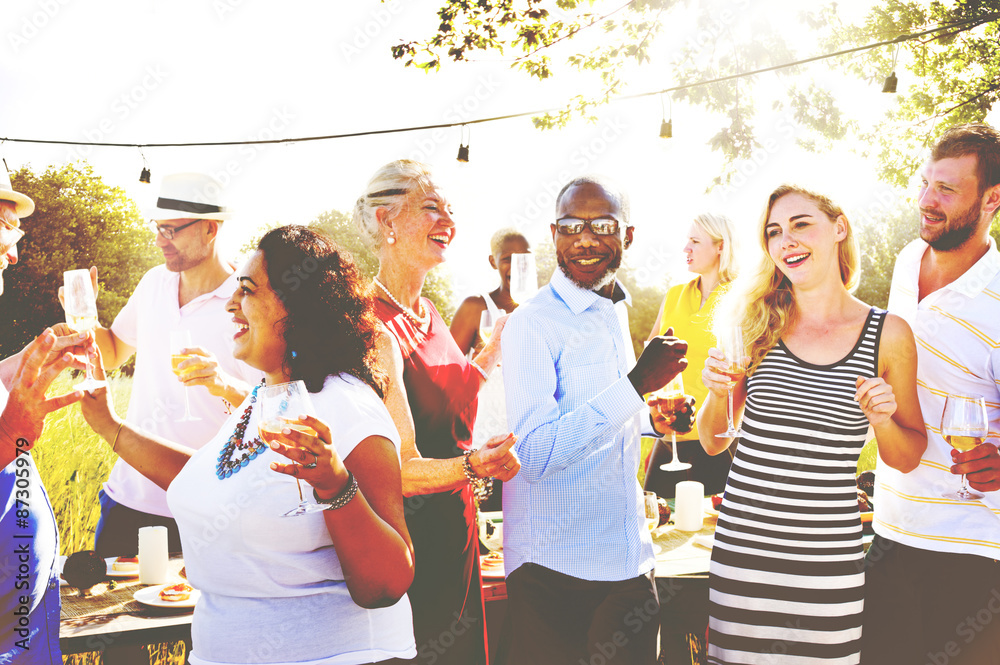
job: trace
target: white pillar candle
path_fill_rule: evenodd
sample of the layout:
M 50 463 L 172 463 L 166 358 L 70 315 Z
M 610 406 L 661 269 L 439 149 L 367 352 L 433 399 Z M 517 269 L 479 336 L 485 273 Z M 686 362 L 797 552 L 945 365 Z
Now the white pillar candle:
M 143 584 L 162 584 L 167 582 L 168 570 L 168 534 L 166 526 L 150 526 L 139 528 L 138 536 L 139 581 Z
M 687 531 L 701 531 L 703 524 L 703 518 L 704 488 L 702 483 L 695 481 L 681 481 L 676 484 L 675 495 L 675 525 L 678 530 Z

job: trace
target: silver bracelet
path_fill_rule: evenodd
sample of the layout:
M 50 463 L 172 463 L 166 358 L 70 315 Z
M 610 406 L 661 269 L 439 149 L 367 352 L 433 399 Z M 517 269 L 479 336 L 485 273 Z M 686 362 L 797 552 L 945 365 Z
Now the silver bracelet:
M 352 472 L 349 471 L 349 477 L 348 482 L 344 489 L 337 495 L 329 499 L 323 499 L 318 496 L 315 487 L 313 490 L 313 495 L 317 504 L 326 504 L 325 510 L 334 510 L 339 509 L 347 505 L 355 496 L 358 490 L 358 483 Z
M 471 463 L 470 458 L 474 451 L 470 450 L 465 452 L 463 463 L 463 469 L 469 483 L 473 490 L 477 504 L 484 501 L 490 497 L 492 493 L 493 485 L 491 477 L 480 477 L 473 469 Z
M 470 364 L 481 374 L 484 380 L 489 380 L 489 374 L 478 364 L 473 360 L 469 360 Z

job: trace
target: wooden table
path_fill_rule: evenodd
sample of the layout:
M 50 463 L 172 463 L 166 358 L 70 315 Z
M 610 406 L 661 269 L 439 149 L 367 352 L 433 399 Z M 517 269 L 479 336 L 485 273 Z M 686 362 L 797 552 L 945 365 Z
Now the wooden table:
M 190 653 L 190 627 L 193 609 L 164 609 L 146 606 L 133 599 L 133 592 L 144 587 L 136 578 L 116 578 L 113 590 L 107 582 L 95 586 L 88 597 L 81 597 L 76 589 L 65 585 L 61 588 L 61 610 L 60 645 L 64 655 L 98 651 L 105 653 L 104 662 L 137 662 L 136 653 L 144 645 L 183 640 Z M 180 556 L 170 559 L 168 584 L 184 581 L 178 573 L 184 564 Z

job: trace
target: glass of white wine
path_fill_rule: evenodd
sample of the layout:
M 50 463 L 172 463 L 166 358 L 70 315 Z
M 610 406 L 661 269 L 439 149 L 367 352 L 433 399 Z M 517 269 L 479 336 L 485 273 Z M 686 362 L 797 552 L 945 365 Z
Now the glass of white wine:
M 645 522 L 647 529 L 651 532 L 655 530 L 659 524 L 659 508 L 656 494 L 647 490 L 644 494 L 644 510 Z
M 715 436 L 722 438 L 730 438 L 739 436 L 743 433 L 736 426 L 734 422 L 733 389 L 738 382 L 742 380 L 746 372 L 745 359 L 746 352 L 741 327 L 737 325 L 726 329 L 718 339 L 718 347 L 722 352 L 729 366 L 720 372 L 729 378 L 727 387 L 728 397 L 727 413 L 728 419 L 728 430 Z
M 63 291 L 66 319 L 68 326 L 77 332 L 87 332 L 98 326 L 98 318 L 96 298 L 89 270 L 85 269 L 64 271 L 64 287 Z M 74 386 L 76 390 L 92 391 L 107 385 L 105 381 L 94 380 L 91 369 L 91 365 L 88 358 L 86 364 L 86 376 L 84 381 Z
M 259 395 L 260 414 L 258 427 L 261 439 L 268 444 L 275 440 L 284 428 L 290 429 L 314 436 L 318 435 L 313 428 L 298 422 L 299 416 L 315 414 L 305 383 L 299 380 L 291 382 L 264 386 Z M 312 503 L 305 500 L 302 493 L 301 482 L 296 475 L 299 504 L 294 508 L 282 514 L 283 517 L 298 516 L 327 509 L 325 505 Z
M 184 373 L 179 367 L 180 364 L 194 355 L 182 353 L 184 349 L 193 346 L 190 331 L 184 330 L 176 330 L 170 332 L 170 346 L 172 371 L 179 377 Z M 184 414 L 177 420 L 182 422 L 199 421 L 202 419 L 191 414 L 188 392 L 186 385 L 182 388 L 184 396 Z
M 646 401 L 649 406 L 656 407 L 665 412 L 676 412 L 684 406 L 685 400 L 685 394 L 682 376 L 679 374 L 666 385 L 666 386 L 650 394 Z M 680 461 L 677 456 L 677 447 L 676 432 L 671 429 L 672 456 L 670 462 L 660 465 L 660 469 L 664 471 L 681 471 L 691 468 L 691 464 Z
M 510 286 L 511 299 L 518 304 L 522 304 L 536 294 L 538 290 L 538 282 L 536 265 L 534 255 L 529 253 L 511 253 Z
M 496 324 L 499 314 L 488 308 L 481 313 L 479 329 L 479 333 L 484 345 L 488 343 Z
M 957 395 L 947 395 L 942 417 L 941 434 L 952 447 L 961 452 L 968 452 L 983 442 L 988 433 L 988 418 L 986 409 L 985 398 Z M 985 495 L 967 488 L 966 476 L 962 473 L 962 486 L 960 490 L 944 494 L 943 497 L 959 500 L 970 500 L 981 499 Z

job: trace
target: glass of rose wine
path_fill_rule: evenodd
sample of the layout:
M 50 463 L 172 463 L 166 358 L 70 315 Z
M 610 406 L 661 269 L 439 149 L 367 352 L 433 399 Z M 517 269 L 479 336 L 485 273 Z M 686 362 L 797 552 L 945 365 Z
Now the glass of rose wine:
M 171 366 L 173 373 L 179 377 L 185 372 L 179 368 L 180 364 L 194 355 L 184 353 L 183 350 L 193 345 L 191 336 L 189 330 L 175 330 L 170 332 L 170 342 Z M 184 397 L 184 413 L 177 421 L 182 422 L 201 421 L 200 417 L 195 416 L 191 413 L 188 393 L 188 389 L 185 385 L 182 389 Z
M 988 418 L 986 409 L 985 398 L 956 395 L 947 395 L 942 417 L 941 432 L 945 440 L 955 449 L 961 452 L 968 452 L 983 442 L 988 433 Z M 960 490 L 944 494 L 943 497 L 959 500 L 970 500 L 981 499 L 985 495 L 967 488 L 966 476 L 962 473 L 962 486 Z
M 715 436 L 722 438 L 730 438 L 739 436 L 743 433 L 737 428 L 734 422 L 733 391 L 736 384 L 744 378 L 746 370 L 745 361 L 745 348 L 741 326 L 737 325 L 726 329 L 718 339 L 718 347 L 722 352 L 728 365 L 721 373 L 730 378 L 727 385 L 728 399 L 727 409 L 728 427 L 726 431 Z
M 657 496 L 654 492 L 646 491 L 644 494 L 644 510 L 645 522 L 647 529 L 651 532 L 655 530 L 658 526 L 660 517 Z
M 306 386 L 302 380 L 265 386 L 259 396 L 260 405 L 259 430 L 261 439 L 268 444 L 277 439 L 282 430 L 286 428 L 314 436 L 318 435 L 313 428 L 298 422 L 300 415 L 311 415 L 315 413 Z M 294 508 L 282 514 L 283 517 L 298 516 L 327 509 L 326 505 L 307 502 L 303 497 L 300 479 L 296 476 L 299 504 Z
M 63 292 L 65 313 L 68 326 L 77 332 L 87 332 L 98 326 L 98 314 L 94 290 L 90 275 L 90 271 L 86 269 L 64 271 L 64 285 Z M 92 391 L 107 385 L 105 381 L 98 381 L 93 378 L 89 357 L 86 362 L 86 373 L 84 381 L 74 386 L 76 390 Z
M 650 394 L 646 401 L 648 405 L 659 409 L 663 412 L 676 412 L 684 406 L 685 396 L 682 376 L 679 374 L 666 385 L 666 386 Z M 671 429 L 671 436 L 672 454 L 670 462 L 660 465 L 660 469 L 664 471 L 679 471 L 691 468 L 691 464 L 680 461 L 677 456 L 677 449 L 676 432 Z

